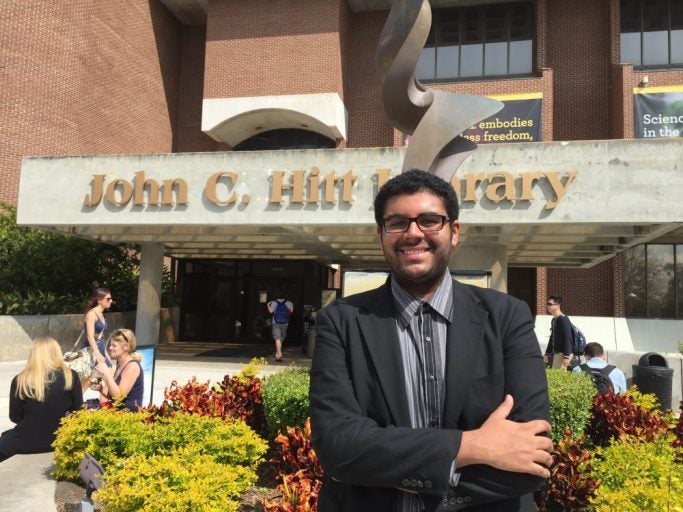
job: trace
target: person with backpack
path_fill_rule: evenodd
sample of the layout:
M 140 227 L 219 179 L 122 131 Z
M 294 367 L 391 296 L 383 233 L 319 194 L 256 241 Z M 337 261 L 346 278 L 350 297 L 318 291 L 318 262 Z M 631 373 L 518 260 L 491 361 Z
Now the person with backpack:
M 568 317 L 562 313 L 561 308 L 562 299 L 560 296 L 552 295 L 549 296 L 546 304 L 548 312 L 552 315 L 551 326 L 551 332 L 544 356 L 545 363 L 554 369 L 568 369 L 572 358 L 573 350 L 573 342 L 572 325 Z
M 272 328 L 272 334 L 275 344 L 275 361 L 279 362 L 282 361 L 282 344 L 287 335 L 287 330 L 289 321 L 289 317 L 293 311 L 294 306 L 292 302 L 283 298 L 279 298 L 271 301 L 267 304 L 268 312 L 273 315 L 271 324 Z
M 591 342 L 586 345 L 584 354 L 585 354 L 587 362 L 574 368 L 572 372 L 578 372 L 582 371 L 590 375 L 594 380 L 598 393 L 603 394 L 609 392 L 620 394 L 627 390 L 626 379 L 624 373 L 618 368 L 613 365 L 609 365 L 604 358 L 604 349 L 599 343 Z

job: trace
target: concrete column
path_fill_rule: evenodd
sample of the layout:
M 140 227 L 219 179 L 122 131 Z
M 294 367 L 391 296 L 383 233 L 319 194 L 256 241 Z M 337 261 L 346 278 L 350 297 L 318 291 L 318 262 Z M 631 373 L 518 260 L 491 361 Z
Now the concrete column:
M 149 244 L 141 244 L 140 276 L 139 280 L 136 319 L 136 337 L 139 345 L 157 345 L 159 337 L 162 282 L 164 250 L 164 244 Z
M 449 262 L 449 268 L 452 270 L 488 270 L 492 272 L 490 280 L 490 288 L 507 293 L 507 246 L 495 244 L 489 245 L 474 245 L 467 243 L 458 246 L 452 255 Z

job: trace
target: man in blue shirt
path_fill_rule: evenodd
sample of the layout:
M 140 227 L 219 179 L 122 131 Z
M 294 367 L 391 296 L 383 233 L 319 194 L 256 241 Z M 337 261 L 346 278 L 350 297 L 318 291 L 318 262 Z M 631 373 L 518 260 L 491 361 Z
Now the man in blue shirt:
M 601 369 L 606 367 L 607 363 L 604 358 L 604 349 L 599 343 L 591 342 L 586 345 L 584 353 L 586 357 L 586 363 L 590 368 Z M 626 379 L 624 373 L 620 369 L 615 367 L 609 374 L 608 377 L 612 382 L 615 394 L 619 394 L 623 393 L 627 390 Z M 582 371 L 580 366 L 573 367 L 573 372 L 578 372 Z

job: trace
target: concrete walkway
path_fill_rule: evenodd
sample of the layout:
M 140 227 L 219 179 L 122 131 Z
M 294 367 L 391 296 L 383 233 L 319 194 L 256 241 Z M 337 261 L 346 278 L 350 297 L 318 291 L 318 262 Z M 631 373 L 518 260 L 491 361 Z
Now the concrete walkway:
M 152 402 L 159 405 L 164 399 L 164 390 L 174 380 L 183 385 L 194 376 L 201 382 L 209 380 L 213 382 L 222 381 L 225 375 L 236 375 L 251 358 L 248 345 L 243 346 L 194 343 L 177 343 L 159 348 L 155 368 Z M 56 510 L 54 496 L 57 482 L 48 476 L 52 465 L 52 453 L 16 456 L 0 463 L 0 511 L 17 512 L 52 512 Z M 12 378 L 24 367 L 25 361 L 0 363 L 0 432 L 15 426 L 9 419 L 9 391 Z M 286 347 L 283 352 L 284 361 L 278 364 L 270 357 L 262 373 L 267 376 L 290 366 L 310 366 L 311 359 L 302 354 L 299 347 Z M 229 347 L 236 355 L 229 357 L 203 357 L 196 354 L 221 347 Z

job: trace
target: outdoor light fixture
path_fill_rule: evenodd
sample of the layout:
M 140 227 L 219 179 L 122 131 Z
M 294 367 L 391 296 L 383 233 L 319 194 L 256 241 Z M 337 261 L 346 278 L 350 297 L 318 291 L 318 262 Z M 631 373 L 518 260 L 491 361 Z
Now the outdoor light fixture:
M 647 87 L 649 84 L 649 78 L 646 74 L 646 76 L 643 76 L 639 84 L 640 87 Z

